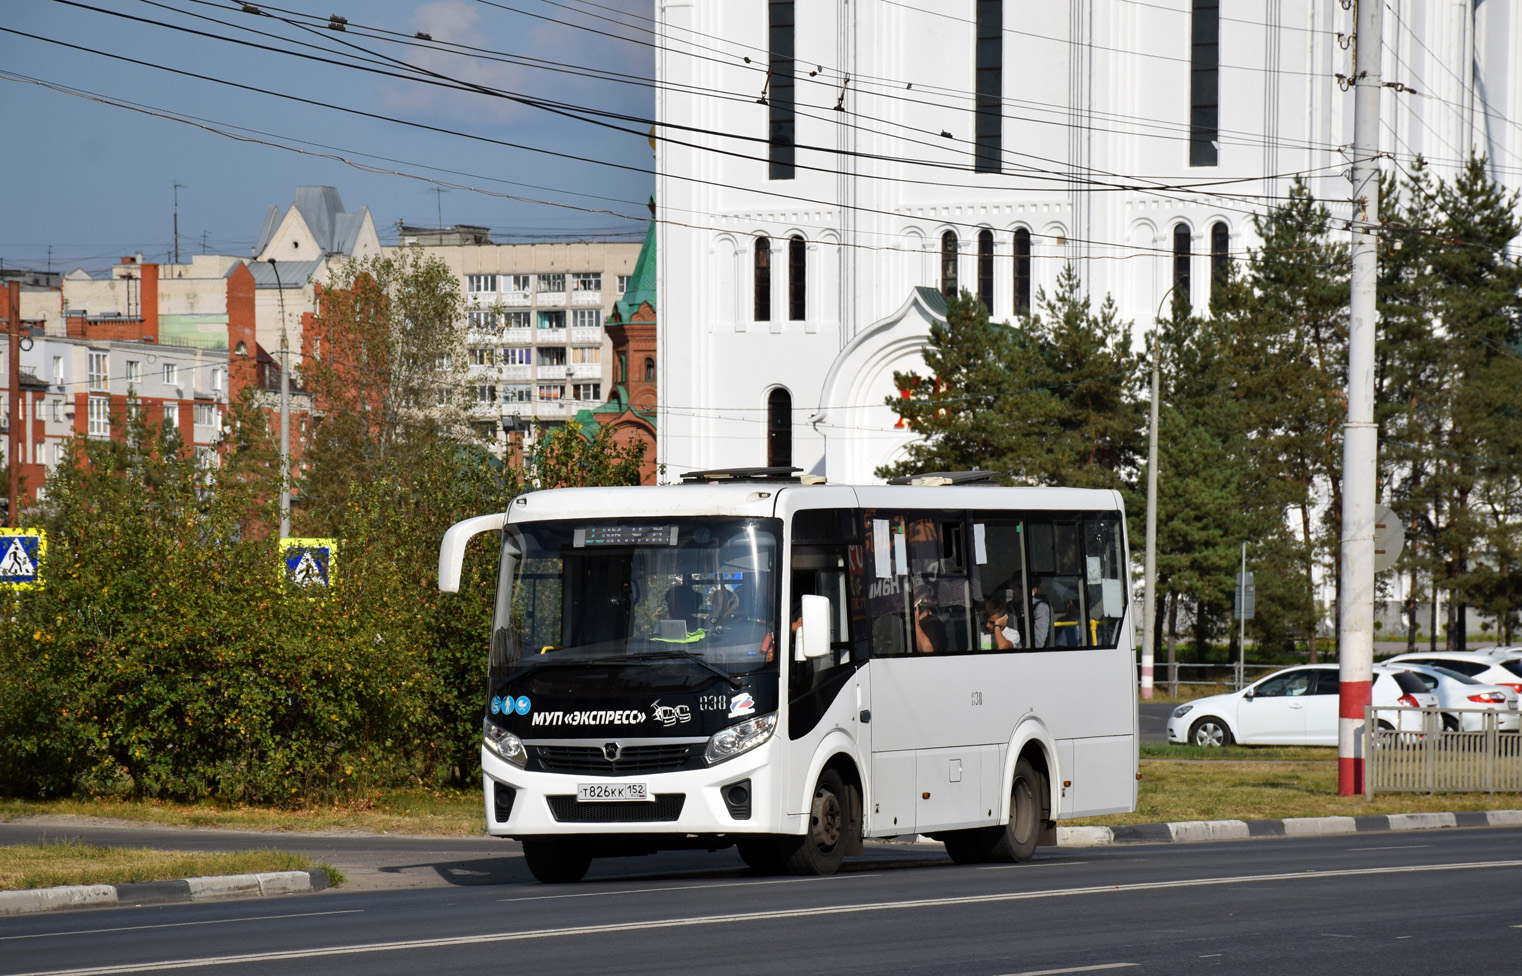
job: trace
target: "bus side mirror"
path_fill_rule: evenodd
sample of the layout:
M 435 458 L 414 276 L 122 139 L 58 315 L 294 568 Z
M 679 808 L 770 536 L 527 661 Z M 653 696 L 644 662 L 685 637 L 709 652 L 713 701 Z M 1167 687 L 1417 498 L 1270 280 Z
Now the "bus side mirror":
M 797 653 L 797 660 L 811 660 L 828 656 L 831 650 L 831 608 L 829 600 L 825 597 L 816 595 L 803 595 L 801 599 L 802 625 L 799 634 L 799 645 Z
M 438 587 L 441 592 L 458 593 L 465 551 L 469 540 L 476 535 L 488 531 L 500 531 L 507 520 L 505 512 L 466 519 L 453 525 L 446 532 L 440 545 L 438 573 Z

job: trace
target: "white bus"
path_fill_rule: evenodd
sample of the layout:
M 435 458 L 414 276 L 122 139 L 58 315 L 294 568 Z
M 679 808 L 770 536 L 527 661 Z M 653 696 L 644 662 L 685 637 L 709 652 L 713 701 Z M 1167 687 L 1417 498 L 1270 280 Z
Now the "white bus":
M 440 546 L 440 588 L 457 591 L 466 541 L 476 533 L 501 530 L 501 563 L 491 640 L 482 760 L 488 832 L 521 841 L 530 871 L 542 882 L 578 881 L 593 857 L 736 846 L 746 863 L 761 871 L 830 874 L 867 839 L 921 834 L 939 839 L 957 862 L 1028 860 L 1039 843 L 1055 843 L 1055 820 L 1134 810 L 1137 785 L 1137 731 L 1132 608 L 1123 506 L 1116 492 L 1059 488 L 1009 488 L 944 474 L 886 487 L 804 484 L 781 468 L 702 472 L 671 486 L 555 489 L 519 495 L 503 513 L 460 521 Z

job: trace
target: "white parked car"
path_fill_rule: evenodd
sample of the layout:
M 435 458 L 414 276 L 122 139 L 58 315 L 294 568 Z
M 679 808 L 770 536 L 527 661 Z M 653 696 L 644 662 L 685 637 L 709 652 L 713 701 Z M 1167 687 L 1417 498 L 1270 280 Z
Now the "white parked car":
M 1515 732 L 1519 730 L 1518 693 L 1510 687 L 1483 683 L 1460 672 L 1439 666 L 1403 662 L 1392 667 L 1404 668 L 1419 678 L 1435 696 L 1443 712 L 1443 729 L 1448 730 L 1479 731 L 1484 729 L 1484 711 L 1496 712 L 1498 731 Z
M 1204 698 L 1175 707 L 1168 721 L 1168 742 L 1218 747 L 1235 743 L 1250 745 L 1336 745 L 1338 740 L 1339 672 L 1337 665 L 1310 665 L 1289 668 L 1260 679 L 1241 691 Z M 1414 710 L 1397 713 L 1400 730 L 1418 732 L 1422 729 L 1422 715 L 1414 709 L 1437 706 L 1437 698 L 1411 673 L 1375 666 L 1370 699 L 1374 705 Z M 1381 725 L 1390 725 L 1388 719 L 1381 718 Z
M 1522 658 L 1497 655 L 1488 651 L 1447 651 L 1407 653 L 1394 656 L 1380 663 L 1394 667 L 1404 664 L 1416 664 L 1441 667 L 1464 674 L 1483 683 L 1504 686 L 1522 695 Z

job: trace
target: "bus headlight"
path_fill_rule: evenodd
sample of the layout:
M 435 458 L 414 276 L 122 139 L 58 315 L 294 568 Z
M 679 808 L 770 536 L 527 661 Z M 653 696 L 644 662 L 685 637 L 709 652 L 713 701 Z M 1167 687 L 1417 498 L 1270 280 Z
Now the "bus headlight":
M 486 748 L 502 759 L 521 768 L 526 765 L 526 750 L 520 738 L 514 734 L 498 726 L 486 719 L 483 724 L 483 741 Z
M 730 759 L 758 747 L 770 738 L 776 726 L 776 713 L 747 720 L 719 731 L 710 737 L 704 751 L 705 761 L 711 765 Z

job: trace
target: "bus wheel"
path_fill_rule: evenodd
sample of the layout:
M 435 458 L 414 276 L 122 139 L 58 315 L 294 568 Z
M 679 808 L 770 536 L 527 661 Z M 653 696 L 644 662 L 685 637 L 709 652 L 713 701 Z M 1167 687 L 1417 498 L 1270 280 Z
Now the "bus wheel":
M 589 869 L 591 857 L 584 849 L 579 849 L 575 842 L 552 840 L 524 840 L 522 844 L 525 860 L 532 875 L 541 883 L 571 883 L 581 880 Z
M 1017 761 L 1014 771 L 1008 824 L 998 828 L 993 828 L 992 841 L 985 850 L 986 860 L 1002 862 L 1022 862 L 1031 860 L 1037 846 L 1041 828 L 1041 798 L 1046 787 L 1044 779 L 1023 756 Z
M 743 862 L 755 872 L 765 875 L 779 874 L 784 872 L 784 854 L 779 845 L 779 839 L 772 837 L 737 841 L 736 848 Z
M 802 837 L 790 837 L 785 840 L 784 866 L 789 873 L 807 875 L 831 875 L 841 866 L 847 844 L 847 800 L 845 787 L 838 773 L 832 769 L 825 769 L 817 782 L 811 803 L 808 830 Z

